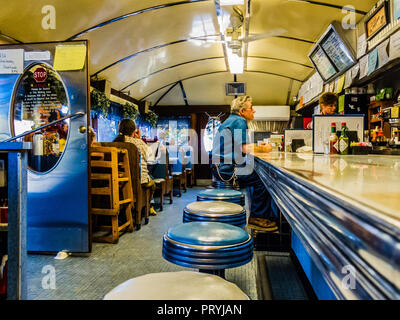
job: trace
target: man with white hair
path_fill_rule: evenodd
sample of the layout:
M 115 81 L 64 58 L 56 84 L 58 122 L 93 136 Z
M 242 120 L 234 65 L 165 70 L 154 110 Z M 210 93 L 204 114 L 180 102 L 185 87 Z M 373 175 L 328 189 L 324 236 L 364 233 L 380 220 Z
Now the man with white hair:
M 276 218 L 276 212 L 272 209 L 277 207 L 271 202 L 273 201 L 269 193 L 260 178 L 251 165 L 245 162 L 244 156 L 252 149 L 263 152 L 270 152 L 272 149 L 271 145 L 265 143 L 258 147 L 249 143 L 247 122 L 254 120 L 254 115 L 255 111 L 252 106 L 252 100 L 250 96 L 242 96 L 233 100 L 231 104 L 231 114 L 221 125 L 215 138 L 212 152 L 213 166 L 212 173 L 217 180 L 227 182 L 232 182 L 236 180 L 240 187 L 247 187 L 250 199 L 250 214 L 248 222 L 249 227 L 254 227 L 261 228 L 266 231 L 276 231 L 278 228 L 275 221 L 271 221 Z

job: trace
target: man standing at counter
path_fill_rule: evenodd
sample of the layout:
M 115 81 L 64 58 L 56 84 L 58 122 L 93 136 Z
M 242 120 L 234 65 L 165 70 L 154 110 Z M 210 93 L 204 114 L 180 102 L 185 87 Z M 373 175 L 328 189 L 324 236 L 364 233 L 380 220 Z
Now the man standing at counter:
M 272 149 L 271 145 L 264 143 L 261 146 L 257 147 L 249 143 L 248 130 L 247 122 L 254 120 L 254 115 L 255 111 L 252 106 L 252 99 L 248 96 L 243 96 L 233 100 L 231 104 L 231 114 L 221 125 L 215 138 L 212 152 L 213 166 L 212 173 L 217 180 L 230 183 L 237 182 L 241 188 L 247 187 L 249 192 L 250 200 L 250 216 L 248 222 L 249 227 L 254 227 L 261 228 L 266 231 L 276 231 L 278 228 L 275 221 L 271 221 L 277 218 L 277 214 L 273 208 L 276 208 L 270 195 L 260 178 L 252 166 L 245 162 L 243 156 L 252 151 L 261 152 L 270 152 Z

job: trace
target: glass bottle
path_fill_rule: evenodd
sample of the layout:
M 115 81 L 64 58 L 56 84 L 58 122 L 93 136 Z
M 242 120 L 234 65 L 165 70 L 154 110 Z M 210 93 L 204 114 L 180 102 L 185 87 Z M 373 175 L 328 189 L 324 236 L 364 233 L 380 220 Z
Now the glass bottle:
M 340 125 L 342 125 L 341 132 L 341 134 L 339 138 L 339 153 L 342 155 L 348 155 L 349 153 L 349 138 L 347 135 L 347 130 L 346 123 L 344 122 Z
M 336 133 L 336 123 L 331 123 L 331 134 L 329 138 L 329 154 L 338 154 L 339 147 L 338 142 L 338 137 Z

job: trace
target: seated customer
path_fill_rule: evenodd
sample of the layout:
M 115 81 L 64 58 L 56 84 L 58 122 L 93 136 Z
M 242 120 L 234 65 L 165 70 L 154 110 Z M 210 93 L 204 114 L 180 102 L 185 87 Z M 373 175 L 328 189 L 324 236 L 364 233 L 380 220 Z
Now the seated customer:
M 257 152 L 270 152 L 272 149 L 271 145 L 264 143 L 258 147 L 249 143 L 247 122 L 254 120 L 254 115 L 255 111 L 252 106 L 252 99 L 248 96 L 243 96 L 233 100 L 231 106 L 231 115 L 222 123 L 214 140 L 212 155 L 213 159 L 213 166 L 212 173 L 217 181 L 232 182 L 238 181 L 240 187 L 247 187 L 249 192 L 250 204 L 250 214 L 248 222 L 248 227 L 255 227 L 272 232 L 278 229 L 276 222 L 278 215 L 277 208 L 264 184 L 257 173 L 251 165 L 241 161 L 244 156 L 253 150 Z
M 148 153 L 149 153 L 148 147 L 144 141 L 140 137 L 140 131 L 136 127 L 136 125 L 134 121 L 130 119 L 122 119 L 119 125 L 119 134 L 114 140 L 114 142 L 126 142 L 133 143 L 138 149 L 141 156 L 141 161 L 140 165 L 141 169 L 141 183 L 144 188 L 150 188 L 150 202 L 153 198 L 154 192 L 156 188 L 154 181 L 150 177 L 147 166 Z M 156 211 L 152 205 L 150 208 L 150 215 L 156 215 Z

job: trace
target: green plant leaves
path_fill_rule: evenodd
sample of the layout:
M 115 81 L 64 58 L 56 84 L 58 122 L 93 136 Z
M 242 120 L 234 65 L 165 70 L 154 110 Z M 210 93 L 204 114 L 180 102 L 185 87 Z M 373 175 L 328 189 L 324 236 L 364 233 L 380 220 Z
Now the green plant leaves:
M 91 110 L 95 112 L 97 114 L 103 114 L 105 118 L 108 116 L 110 105 L 110 101 L 103 92 L 100 91 L 96 89 L 93 89 L 90 94 L 91 100 Z

